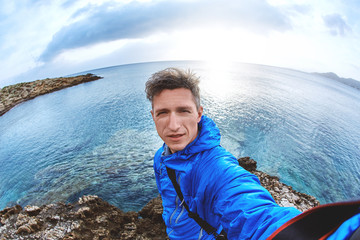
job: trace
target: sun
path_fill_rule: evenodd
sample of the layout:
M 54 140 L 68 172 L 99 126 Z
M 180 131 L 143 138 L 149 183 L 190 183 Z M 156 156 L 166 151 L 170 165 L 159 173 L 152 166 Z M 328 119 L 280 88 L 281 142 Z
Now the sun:
M 172 33 L 168 40 L 172 41 L 172 49 L 169 53 L 169 58 L 173 58 L 187 60 L 198 60 L 210 62 L 230 62 L 234 61 L 241 62 L 253 62 L 261 53 L 256 50 L 259 43 L 259 40 L 257 36 L 239 28 L 210 27 L 206 27 L 189 29 Z

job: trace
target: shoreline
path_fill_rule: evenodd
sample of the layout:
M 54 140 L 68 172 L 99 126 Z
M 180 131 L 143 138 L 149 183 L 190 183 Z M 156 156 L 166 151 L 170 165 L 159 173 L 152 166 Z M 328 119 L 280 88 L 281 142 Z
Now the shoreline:
M 284 207 L 294 207 L 303 212 L 309 209 L 320 205 L 320 203 L 315 197 L 308 194 L 299 192 L 295 190 L 290 186 L 286 184 L 281 182 L 279 177 L 273 176 L 261 171 L 257 170 L 257 162 L 249 157 L 242 157 L 238 159 L 238 161 L 240 166 L 252 173 L 258 177 L 262 186 L 266 188 L 270 193 L 278 205 Z
M 165 225 L 162 218 L 162 202 L 160 196 L 152 199 L 138 212 L 125 212 L 103 200 L 97 196 L 82 196 L 77 202 L 70 204 L 66 204 L 61 202 L 40 206 L 25 206 L 24 208 L 19 205 L 13 206 L 0 211 L 0 239 L 98 239 L 119 239 L 123 240 L 136 239 L 148 240 L 153 239 L 169 239 L 166 234 Z M 256 169 L 256 161 L 248 157 L 238 158 L 239 165 L 257 176 L 262 184 L 272 195 L 278 205 L 285 207 L 295 207 L 301 211 L 305 211 L 320 204 L 315 197 L 293 190 L 292 187 L 280 182 L 279 178 L 267 174 Z
M 167 239 L 164 223 L 162 219 L 162 202 L 159 196 L 150 200 L 139 212 L 125 212 L 96 196 L 83 196 L 76 203 L 66 204 L 61 202 L 40 206 L 23 206 L 18 205 L 0 210 L 0 239 L 122 239 Z M 16 105 L 39 96 L 86 82 L 97 80 L 103 78 L 90 74 L 71 77 L 46 79 L 12 85 L 0 89 L 0 117 Z M 302 212 L 319 205 L 319 201 L 313 196 L 298 192 L 291 187 L 281 182 L 279 178 L 257 170 L 257 162 L 249 157 L 238 158 L 239 165 L 257 176 L 262 184 L 270 193 L 278 205 L 285 207 L 295 207 Z
M 83 83 L 97 80 L 103 78 L 89 73 L 88 74 L 71 77 L 50 78 L 29 82 L 25 82 L 7 86 L 0 89 L 0 117 L 17 105 L 21 103 L 35 98 L 39 96 L 77 85 Z

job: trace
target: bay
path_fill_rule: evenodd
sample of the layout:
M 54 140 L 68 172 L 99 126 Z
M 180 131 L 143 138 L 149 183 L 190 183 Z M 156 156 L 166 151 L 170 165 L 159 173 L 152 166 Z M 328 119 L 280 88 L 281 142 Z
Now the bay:
M 257 161 L 260 170 L 276 176 L 299 191 L 314 195 L 323 203 L 352 199 L 360 196 L 360 126 L 360 91 L 328 78 L 294 70 L 253 64 L 231 63 L 213 63 L 183 61 L 143 63 L 117 66 L 83 72 L 97 74 L 105 78 L 38 97 L 15 107 L 0 118 L 0 209 L 17 203 L 22 205 L 33 204 L 40 205 L 59 201 L 70 202 L 75 201 L 84 194 L 95 194 L 125 211 L 138 210 L 158 194 L 152 168 L 152 157 L 162 143 L 156 132 L 150 113 L 151 106 L 145 97 L 144 84 L 151 74 L 167 67 L 176 67 L 191 69 L 201 77 L 202 102 L 205 114 L 214 119 L 222 134 L 222 145 L 237 157 L 250 156 Z

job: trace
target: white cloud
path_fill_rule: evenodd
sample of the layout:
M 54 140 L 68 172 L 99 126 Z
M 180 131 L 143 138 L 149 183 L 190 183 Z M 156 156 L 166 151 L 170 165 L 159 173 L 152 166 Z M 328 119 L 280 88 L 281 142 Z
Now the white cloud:
M 289 67 L 309 71 L 333 71 L 342 76 L 360 79 L 359 61 L 360 51 L 357 42 L 360 36 L 360 12 L 359 4 L 352 2 L 333 1 L 330 3 L 324 0 L 315 1 L 252 0 L 240 1 L 236 0 L 222 1 L 218 0 L 130 1 L 92 1 L 88 0 L 76 1 L 20 1 L 2 1 L 0 12 L 0 54 L 4 57 L 0 61 L 3 70 L 0 82 L 0 87 L 8 79 L 23 73 L 24 81 L 33 80 L 34 77 L 50 77 L 55 74 L 59 76 L 94 68 L 139 61 L 173 60 L 184 59 L 218 59 L 231 60 Z
M 328 27 L 332 35 L 336 35 L 345 36 L 345 35 L 347 32 L 351 32 L 351 29 L 346 22 L 343 17 L 339 14 L 335 14 L 337 13 L 333 14 L 325 15 L 323 18 L 324 21 L 326 26 Z
M 75 16 L 86 15 L 82 19 L 64 27 L 56 33 L 44 52 L 39 59 L 43 61 L 49 61 L 66 50 L 119 39 L 126 39 L 143 38 L 156 33 L 170 32 L 181 29 L 212 25 L 229 26 L 235 26 L 249 29 L 256 32 L 266 33 L 273 30 L 280 31 L 284 31 L 291 28 L 288 19 L 279 11 L 261 0 L 254 0 L 245 2 L 233 1 L 228 1 L 227 4 L 219 4 L 219 1 L 209 0 L 203 0 L 191 2 L 169 1 L 142 3 L 132 2 L 125 5 L 121 4 L 108 3 L 95 7 L 91 5 L 79 10 Z M 253 12 L 249 12 L 248 8 L 253 9 Z
M 71 13 L 66 9 L 62 9 L 54 0 L 53 4 L 43 4 L 43 2 L 35 1 L 16 1 L 16 6 L 14 1 L 4 1 L 0 4 L 7 9 L 1 13 L 1 17 L 0 30 L 3 36 L 0 40 L 1 51 L 1 55 L 6 57 L 1 59 L 0 63 L 4 69 L 13 70 L 11 71 L 4 71 L 2 77 L 4 78 L 13 76 L 39 65 L 36 60 L 51 39 L 53 34 L 61 28 Z

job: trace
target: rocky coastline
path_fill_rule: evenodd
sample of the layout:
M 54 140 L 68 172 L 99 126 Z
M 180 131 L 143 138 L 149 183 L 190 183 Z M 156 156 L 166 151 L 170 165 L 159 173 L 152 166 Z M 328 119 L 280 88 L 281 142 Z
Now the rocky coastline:
M 0 240 L 11 239 L 85 239 L 102 239 L 106 240 L 113 239 L 134 239 L 138 240 L 155 239 L 167 239 L 164 223 L 162 219 L 162 203 L 160 197 L 154 198 L 138 212 L 124 212 L 96 196 L 83 196 L 76 203 L 66 204 L 61 202 L 40 206 L 23 206 L 18 205 L 0 210 Z M 73 77 L 46 79 L 12 85 L 0 89 L 0 117 L 18 104 L 36 97 L 45 94 L 82 83 L 96 80 L 102 78 L 91 74 Z M 256 175 L 262 184 L 270 193 L 278 204 L 285 207 L 295 207 L 302 212 L 319 205 L 318 200 L 311 196 L 295 191 L 292 187 L 280 182 L 279 178 L 257 170 L 257 163 L 249 157 L 238 158 L 239 165 Z
M 61 202 L 42 206 L 25 206 L 24 208 L 18 205 L 0 211 L 0 240 L 11 239 L 77 239 L 81 240 L 92 239 L 102 239 L 107 240 L 114 239 L 127 240 L 134 239 L 138 240 L 159 239 L 168 239 L 166 235 L 165 225 L 162 219 L 162 203 L 160 197 L 154 198 L 138 212 L 124 212 L 96 196 L 83 196 L 76 203 L 66 204 Z M 280 182 L 279 178 L 267 174 L 257 170 L 256 161 L 248 157 L 244 157 L 238 159 L 240 165 L 257 176 L 262 184 L 272 195 L 277 203 L 281 206 L 287 207 L 291 206 L 303 211 L 319 205 L 319 201 L 315 198 L 306 194 L 295 191 L 292 187 Z
M 20 83 L 13 85 L 7 86 L 1 89 L 0 90 L 0 117 L 15 106 L 21 103 L 39 96 L 79 84 L 96 80 L 103 78 L 92 74 L 85 74 L 87 75 L 82 75 L 71 77 L 50 78 L 28 82 Z
M 266 188 L 270 193 L 278 205 L 284 207 L 294 207 L 303 212 L 312 208 L 320 205 L 319 201 L 314 197 L 310 195 L 296 191 L 292 187 L 281 182 L 279 178 L 275 176 L 272 176 L 261 171 L 257 170 L 257 162 L 249 157 L 242 157 L 238 159 L 240 167 L 241 166 L 258 177 L 262 186 Z

